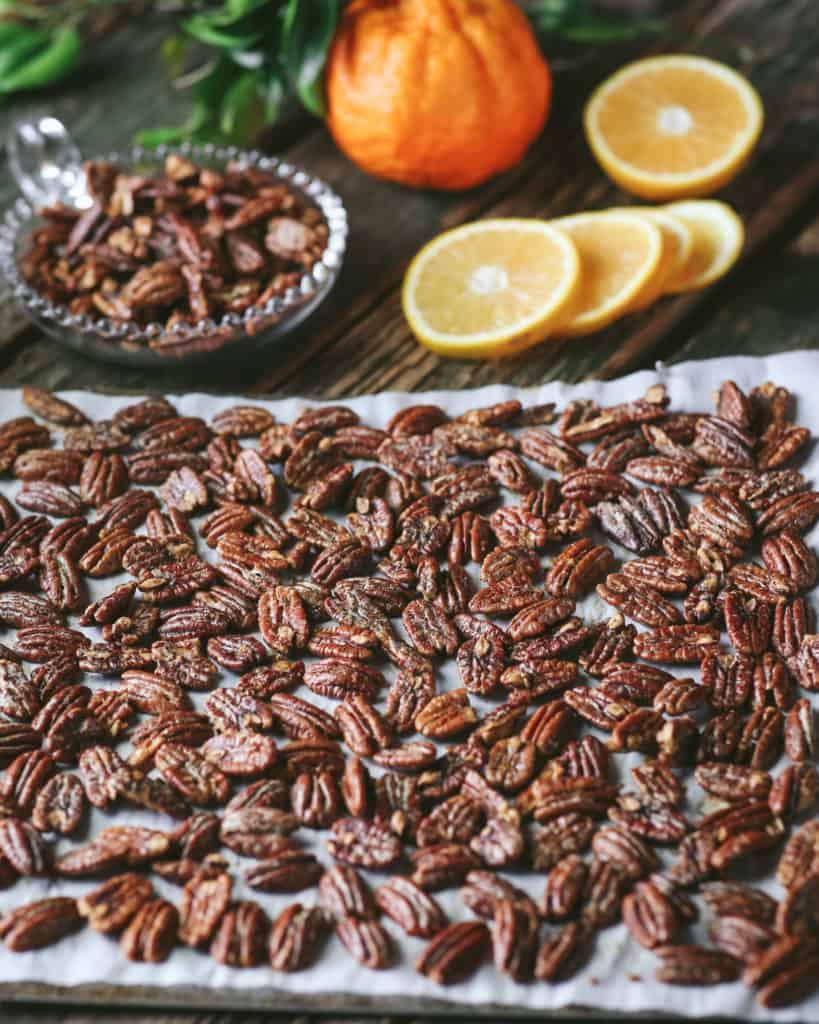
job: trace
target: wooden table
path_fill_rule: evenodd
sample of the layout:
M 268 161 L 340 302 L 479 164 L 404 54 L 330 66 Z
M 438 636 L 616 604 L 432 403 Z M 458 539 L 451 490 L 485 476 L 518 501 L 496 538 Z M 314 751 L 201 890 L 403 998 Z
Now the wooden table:
M 297 337 L 259 361 L 216 373 L 143 372 L 91 362 L 56 347 L 23 319 L 6 296 L 0 296 L 0 387 L 31 383 L 50 388 L 87 388 L 141 392 L 186 390 L 313 395 L 328 398 L 387 389 L 467 388 L 495 382 L 529 385 L 557 378 L 576 381 L 588 376 L 613 376 L 653 364 L 656 359 L 678 360 L 736 353 L 752 354 L 811 347 L 817 334 L 819 263 L 819 30 L 816 0 L 685 0 L 660 5 L 669 16 L 667 32 L 624 47 L 555 51 L 555 104 L 546 132 L 519 166 L 481 188 L 459 195 L 414 192 L 367 178 L 340 155 L 320 122 L 295 119 L 273 132 L 268 145 L 328 180 L 344 198 L 352 222 L 348 256 L 335 292 Z M 641 54 L 675 50 L 697 52 L 726 61 L 752 78 L 766 102 L 766 128 L 752 164 L 724 193 L 746 219 L 748 239 L 743 259 L 728 278 L 704 292 L 664 302 L 588 339 L 545 344 L 514 359 L 485 363 L 442 359 L 414 343 L 400 312 L 400 284 L 406 265 L 417 248 L 440 230 L 480 216 L 550 216 L 629 201 L 602 176 L 587 150 L 580 127 L 580 109 L 592 86 L 622 62 Z M 159 57 L 160 30 L 145 26 L 118 33 L 95 49 L 90 69 L 51 93 L 0 110 L 0 135 L 17 115 L 39 108 L 53 111 L 67 123 L 88 155 L 127 145 L 137 129 L 182 119 L 188 101 L 168 87 Z M 194 1014 L 153 1015 L 135 1012 L 0 1009 L 4 1022 L 99 1022 L 188 1024 Z M 15 192 L 8 174 L 0 175 L 0 205 L 5 205 Z M 200 1013 L 196 1021 L 216 1020 Z

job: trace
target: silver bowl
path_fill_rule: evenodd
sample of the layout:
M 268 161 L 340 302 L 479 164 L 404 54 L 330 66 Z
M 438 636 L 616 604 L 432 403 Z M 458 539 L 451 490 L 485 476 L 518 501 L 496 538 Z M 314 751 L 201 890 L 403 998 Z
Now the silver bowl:
M 347 216 L 342 200 L 324 181 L 284 160 L 229 146 L 183 144 L 177 147 L 162 146 L 149 150 L 136 146 L 125 152 L 113 152 L 93 158 L 113 163 L 129 172 L 153 174 L 161 171 L 165 158 L 174 152 L 204 167 L 222 171 L 228 162 L 257 167 L 281 181 L 306 205 L 319 210 L 328 227 L 327 245 L 318 261 L 300 277 L 298 284 L 261 306 L 250 307 L 242 313 L 175 326 L 169 332 L 161 322 L 141 325 L 118 322 L 106 317 L 73 314 L 65 307 L 49 302 L 24 281 L 17 265 L 32 232 L 42 223 L 35 209 L 64 196 L 66 191 L 48 193 L 30 172 L 20 173 L 19 152 L 12 147 L 12 170 L 27 198 L 19 198 L 4 215 L 0 224 L 0 272 L 27 316 L 50 337 L 73 350 L 106 361 L 134 367 L 167 369 L 242 359 L 282 343 L 327 297 L 339 274 L 346 248 Z M 77 186 L 77 168 L 69 168 L 67 173 L 60 171 L 63 182 L 69 181 L 71 200 L 78 206 L 88 205 Z M 181 351 L 150 347 L 162 335 L 178 338 Z M 62 127 L 54 118 L 43 118 L 39 124 L 53 123 Z

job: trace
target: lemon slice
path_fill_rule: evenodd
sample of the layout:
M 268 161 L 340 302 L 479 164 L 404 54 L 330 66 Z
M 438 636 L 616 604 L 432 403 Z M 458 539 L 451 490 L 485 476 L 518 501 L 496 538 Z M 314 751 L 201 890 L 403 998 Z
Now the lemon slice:
M 647 218 L 625 210 L 577 214 L 549 222 L 572 240 L 577 248 L 582 270 L 578 287 L 561 320 L 555 329 L 555 333 L 562 336 L 585 335 L 606 326 L 632 306 L 657 272 L 663 253 L 663 239 L 659 227 Z
M 543 339 L 572 296 L 577 284 L 580 268 L 577 250 L 566 234 L 541 221 L 518 219 L 495 219 L 471 223 L 443 233 L 422 248 L 411 263 L 404 280 L 402 296 L 404 313 L 418 341 L 440 354 L 457 357 L 491 357 L 512 354 Z
M 744 240 L 744 228 L 741 220 L 727 204 L 714 200 L 690 200 L 671 204 L 666 210 L 689 227 L 693 237 L 692 250 L 685 264 L 665 282 L 665 291 L 671 293 L 683 292 L 703 287 L 712 283 L 725 274 L 733 265 L 740 255 Z
M 584 112 L 584 127 L 590 147 L 606 173 L 623 188 L 642 197 L 659 200 L 708 195 L 734 178 L 748 157 L 761 132 L 765 112 L 757 92 L 745 78 L 725 65 L 705 58 L 681 55 L 668 55 L 644 59 L 627 65 L 601 84 L 590 97 Z
M 681 269 L 689 259 L 693 246 L 693 233 L 684 221 L 670 213 L 668 209 L 636 206 L 634 207 L 612 208 L 620 212 L 628 212 L 644 218 L 655 224 L 661 232 L 663 244 L 663 251 L 657 269 L 630 306 L 629 311 L 643 309 L 651 304 L 666 291 L 666 285 Z

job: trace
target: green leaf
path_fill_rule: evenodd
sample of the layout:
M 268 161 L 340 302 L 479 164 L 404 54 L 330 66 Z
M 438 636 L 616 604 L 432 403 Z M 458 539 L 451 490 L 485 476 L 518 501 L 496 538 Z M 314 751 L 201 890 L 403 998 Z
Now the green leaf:
M 573 42 L 591 44 L 625 41 L 636 38 L 646 33 L 660 31 L 665 27 L 661 19 L 643 18 L 633 18 L 597 12 L 591 0 L 529 0 L 523 6 L 538 32 L 555 34 Z
M 15 71 L 36 54 L 48 45 L 51 36 L 47 31 L 29 28 L 19 24 L 14 26 L 17 31 L 11 36 L 7 36 L 5 40 L 0 40 L 0 79 Z
M 230 140 L 239 144 L 246 144 L 256 135 L 262 124 L 263 116 L 263 102 L 259 91 L 260 77 L 258 72 L 251 71 L 242 73 L 225 94 L 221 106 L 219 126 L 222 134 Z
M 82 40 L 76 28 L 69 25 L 56 29 L 42 49 L 24 62 L 0 77 L 0 93 L 8 93 L 45 86 L 64 77 L 79 63 L 82 50 Z
M 282 55 L 289 77 L 305 107 L 313 114 L 321 117 L 325 112 L 325 101 L 323 85 L 323 75 L 328 50 L 334 36 L 339 14 L 339 0 L 290 0 L 285 8 L 282 36 Z
M 538 30 L 544 32 L 554 31 L 570 20 L 578 21 L 588 15 L 588 0 L 530 0 L 524 6 L 526 12 Z
M 269 7 L 269 0 L 227 0 L 225 7 L 225 11 L 223 16 L 227 19 L 234 20 L 244 17 L 263 7 Z
M 655 33 L 664 30 L 665 24 L 661 19 L 629 19 L 594 17 L 588 21 L 575 24 L 570 22 L 562 26 L 560 32 L 563 37 L 573 42 L 593 44 L 628 41 L 649 33 Z
M 251 48 L 261 40 L 262 33 L 256 30 L 243 33 L 224 30 L 215 23 L 210 15 L 199 14 L 185 20 L 182 24 L 183 29 L 202 43 L 220 48 L 231 50 L 245 50 Z
M 0 21 L 0 49 L 4 49 L 12 45 L 22 39 L 32 35 L 37 31 L 20 22 L 10 21 Z
M 222 97 L 238 75 L 242 71 L 225 56 L 220 56 L 211 66 L 209 70 L 198 80 L 194 88 L 194 96 L 198 104 L 207 109 L 218 110 L 221 103 Z
M 264 120 L 266 124 L 272 124 L 277 118 L 282 102 L 287 91 L 287 84 L 286 77 L 282 69 L 277 65 L 270 70 L 263 90 L 264 112 Z

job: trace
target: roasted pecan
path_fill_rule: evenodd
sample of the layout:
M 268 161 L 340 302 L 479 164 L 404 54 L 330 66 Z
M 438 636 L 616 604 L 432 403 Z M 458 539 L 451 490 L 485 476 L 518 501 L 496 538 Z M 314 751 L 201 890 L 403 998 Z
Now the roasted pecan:
M 488 928 L 482 922 L 465 922 L 450 925 L 438 932 L 416 961 L 416 969 L 437 984 L 445 985 L 460 981 L 471 975 L 480 965 L 487 953 L 490 945 L 490 934 Z
M 222 917 L 217 927 L 210 946 L 210 954 L 217 962 L 233 967 L 254 967 L 263 963 L 266 955 L 266 945 L 270 927 L 270 923 L 263 909 L 253 901 L 242 901 L 230 906 Z
M 726 953 L 694 945 L 662 945 L 655 948 L 654 952 L 661 958 L 662 963 L 655 973 L 656 980 L 667 984 L 708 986 L 737 980 L 741 971 L 741 962 Z
M 94 929 L 105 934 L 117 933 L 126 927 L 136 914 L 154 895 L 154 890 L 150 881 L 133 872 L 128 872 L 111 878 L 79 900 L 77 906 L 78 911 Z
M 38 830 L 68 835 L 74 833 L 82 823 L 86 809 L 86 799 L 82 784 L 77 776 L 69 773 L 61 773 L 54 776 L 42 786 L 37 795 L 31 817 L 32 822 Z
M 375 822 L 368 822 L 355 818 L 341 818 L 334 823 L 331 830 L 332 836 L 327 842 L 327 847 L 332 856 L 343 863 L 373 869 L 384 869 L 395 863 L 401 855 L 401 845 L 398 839 L 389 831 Z
M 34 901 L 9 911 L 0 918 L 0 939 L 3 939 L 8 950 L 12 952 L 22 952 L 40 949 L 55 943 L 65 936 L 82 929 L 84 922 L 78 911 L 76 900 L 66 897 L 52 897 Z
M 272 969 L 291 972 L 304 969 L 312 964 L 318 955 L 324 938 L 324 918 L 322 913 L 317 907 L 305 908 L 300 904 L 296 903 L 285 908 L 273 924 L 268 945 L 269 961 Z
M 161 899 L 154 899 L 142 904 L 133 917 L 123 933 L 120 942 L 120 950 L 128 959 L 153 963 L 158 963 L 167 959 L 176 943 L 179 923 L 179 916 L 177 910 L 171 903 Z

